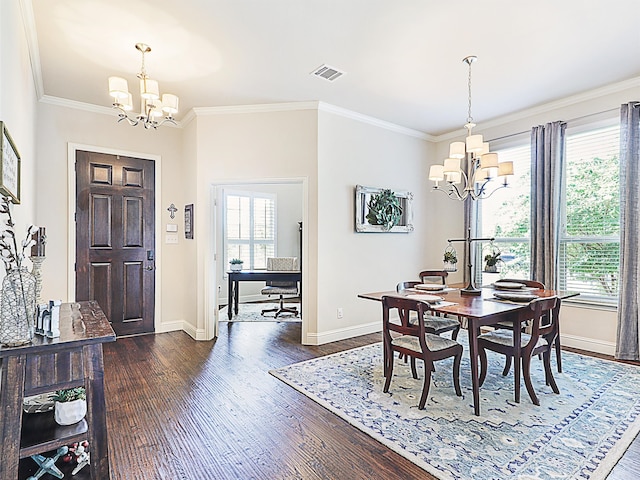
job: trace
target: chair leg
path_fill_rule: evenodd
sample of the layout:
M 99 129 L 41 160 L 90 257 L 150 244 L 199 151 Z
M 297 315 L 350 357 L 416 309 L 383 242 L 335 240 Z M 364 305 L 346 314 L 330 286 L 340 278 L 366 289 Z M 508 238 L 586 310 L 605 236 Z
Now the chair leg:
M 551 351 L 549 350 L 543 354 L 543 358 L 545 371 L 545 377 L 547 385 L 550 385 L 554 393 L 559 394 L 560 392 L 558 387 L 555 381 L 552 371 L 550 359 L 551 355 Z
M 531 381 L 530 374 L 531 355 L 525 356 L 527 357 L 522 357 L 523 369 L 523 374 L 526 388 L 532 401 L 535 405 L 539 406 L 540 404 L 539 400 L 535 392 Z
M 427 365 L 427 363 L 425 360 L 425 376 L 423 388 L 421 397 L 418 406 L 419 410 L 424 409 L 430 388 L 432 365 Z M 412 359 L 413 361 L 413 356 Z
M 462 355 L 462 351 L 461 351 L 455 355 L 453 369 L 453 378 L 455 391 L 457 396 L 463 396 L 461 391 L 459 377 L 460 379 L 460 367 Z
M 460 326 L 457 327 L 457 328 L 453 330 L 451 336 L 452 340 L 457 340 L 457 337 L 460 330 Z
M 482 386 L 487 374 L 487 357 L 485 349 L 481 347 L 479 347 L 480 369 L 479 384 L 477 385 Z
M 560 339 L 559 334 L 555 339 L 555 344 L 556 360 L 558 373 L 562 373 L 561 349 Z
M 393 374 L 393 370 L 394 358 L 393 351 L 390 351 L 387 357 L 387 361 L 385 364 L 385 383 L 383 388 L 383 392 L 386 393 L 388 392 L 391 380 Z
M 512 357 L 507 355 L 505 361 L 505 365 L 502 374 L 503 376 L 507 376 L 511 367 L 512 361 Z
M 416 360 L 415 357 L 411 357 L 411 367 L 412 375 L 414 379 L 418 379 L 416 364 Z M 426 367 L 425 365 L 425 369 L 426 371 Z

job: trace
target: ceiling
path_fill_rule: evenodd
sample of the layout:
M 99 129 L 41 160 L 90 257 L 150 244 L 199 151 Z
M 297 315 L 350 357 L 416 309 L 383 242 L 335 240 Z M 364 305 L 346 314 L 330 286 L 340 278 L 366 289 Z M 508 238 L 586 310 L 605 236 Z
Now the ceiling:
M 614 83 L 640 77 L 640 2 L 636 0 L 542 0 L 535 2 L 504 0 L 395 0 L 88 0 L 21 0 L 28 10 L 31 5 L 38 49 L 32 46 L 32 58 L 39 61 L 44 95 L 102 106 L 112 105 L 107 92 L 107 77 L 114 75 L 126 77 L 137 104 L 136 75 L 140 68 L 140 54 L 133 46 L 138 42 L 148 43 L 153 50 L 146 58 L 147 73 L 159 82 L 161 93 L 174 93 L 180 97 L 179 121 L 192 107 L 214 107 L 308 101 L 320 101 L 435 136 L 463 128 L 467 115 L 467 66 L 460 61 L 467 55 L 479 56 L 472 68 L 473 119 L 479 123 Z M 347 72 L 332 83 L 309 74 L 323 63 Z

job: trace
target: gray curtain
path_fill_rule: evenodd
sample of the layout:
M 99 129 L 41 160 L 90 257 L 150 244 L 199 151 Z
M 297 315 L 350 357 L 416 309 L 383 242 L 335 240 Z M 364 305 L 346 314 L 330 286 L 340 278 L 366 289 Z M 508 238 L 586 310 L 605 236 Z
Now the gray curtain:
M 617 338 L 615 358 L 625 360 L 640 360 L 639 334 L 640 244 L 640 103 L 634 102 L 621 105 L 620 156 L 619 160 L 620 168 L 620 267 Z
M 533 127 L 531 135 L 531 259 L 530 268 L 531 278 L 544 283 L 547 288 L 557 289 L 558 254 L 561 217 L 561 199 L 562 179 L 564 168 L 566 123 L 559 121 Z

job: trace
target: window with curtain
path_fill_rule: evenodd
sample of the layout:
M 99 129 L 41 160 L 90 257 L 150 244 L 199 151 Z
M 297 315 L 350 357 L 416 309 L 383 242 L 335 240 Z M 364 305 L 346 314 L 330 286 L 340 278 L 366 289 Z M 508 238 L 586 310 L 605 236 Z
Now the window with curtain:
M 514 169 L 514 174 L 509 183 L 509 187 L 496 189 L 489 198 L 479 201 L 478 217 L 480 228 L 480 238 L 495 237 L 493 248 L 498 249 L 501 253 L 500 275 L 483 272 L 484 262 L 484 257 L 493 247 L 487 243 L 477 246 L 476 257 L 476 284 L 488 284 L 505 277 L 514 278 L 529 278 L 530 246 L 530 166 L 531 158 L 529 141 L 525 140 L 526 144 L 509 148 L 495 150 L 499 157 L 500 161 L 513 161 Z
M 561 229 L 559 285 L 561 289 L 579 291 L 581 300 L 609 303 L 617 303 L 618 284 L 620 232 L 619 215 L 619 158 L 620 132 L 619 125 L 571 134 L 568 129 L 566 141 L 566 165 L 564 190 L 563 221 Z
M 276 232 L 276 195 L 254 192 L 224 191 L 224 240 L 226 257 L 224 261 L 225 266 L 231 258 L 239 258 L 243 260 L 245 269 L 266 269 L 266 258 L 275 256 Z

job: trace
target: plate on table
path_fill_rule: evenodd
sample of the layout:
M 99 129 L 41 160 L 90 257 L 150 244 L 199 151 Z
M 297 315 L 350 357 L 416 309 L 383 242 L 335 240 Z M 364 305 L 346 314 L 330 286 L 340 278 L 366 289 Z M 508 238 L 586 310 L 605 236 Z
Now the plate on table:
M 441 291 L 445 289 L 445 285 L 431 284 L 418 284 L 413 287 L 418 290 L 431 291 Z
M 491 285 L 497 289 L 502 289 L 509 290 L 520 289 L 526 286 L 525 284 L 518 282 L 499 281 L 494 283 Z
M 443 301 L 443 298 L 439 296 L 420 293 L 420 294 L 406 296 L 409 298 L 419 301 L 431 304 L 436 303 Z
M 537 295 L 529 293 L 503 292 L 505 293 L 494 293 L 494 297 L 499 299 L 520 302 L 529 302 L 538 298 L 540 298 Z

